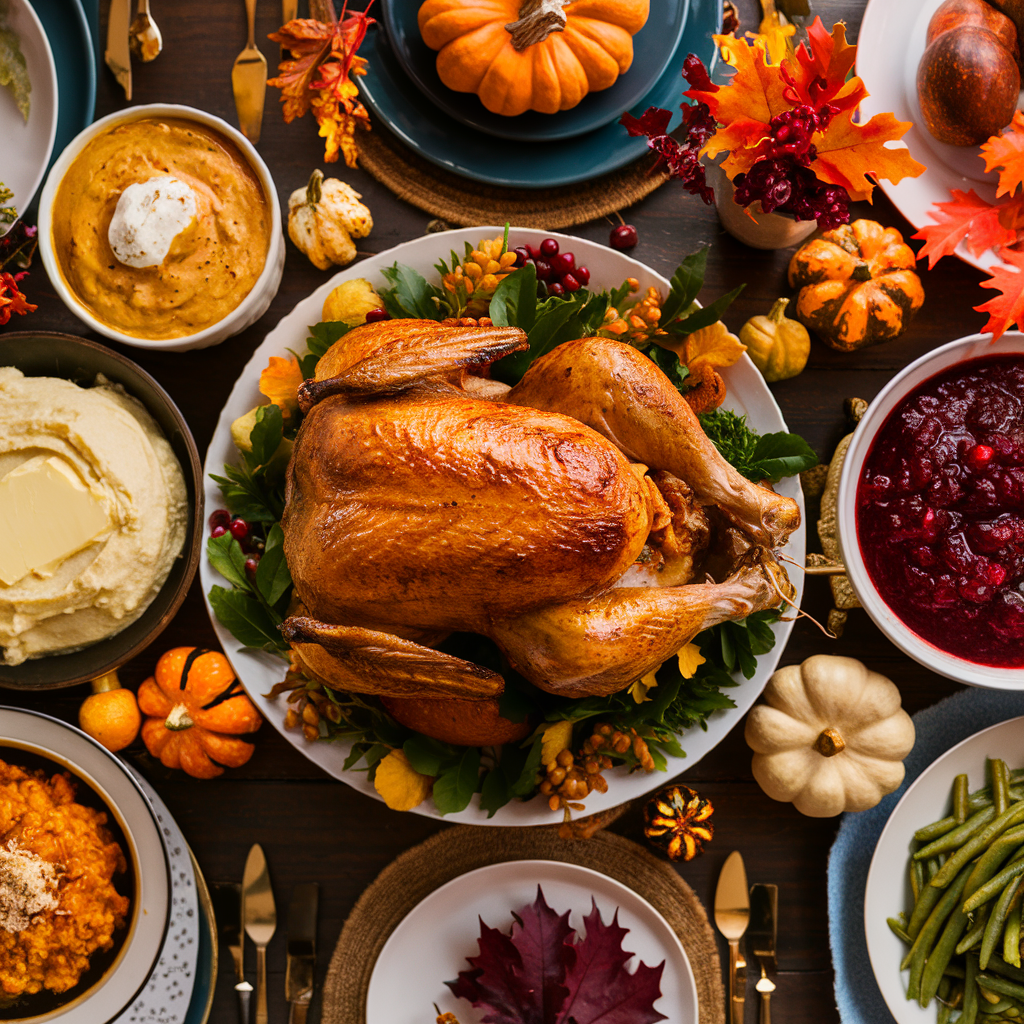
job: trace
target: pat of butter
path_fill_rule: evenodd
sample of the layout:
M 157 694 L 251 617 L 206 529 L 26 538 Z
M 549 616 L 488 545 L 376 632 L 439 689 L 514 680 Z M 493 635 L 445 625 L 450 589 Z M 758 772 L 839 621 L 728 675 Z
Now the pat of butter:
M 196 218 L 197 206 L 195 194 L 189 186 L 173 176 L 159 176 L 129 185 L 120 196 L 108 230 L 108 240 L 116 258 L 123 264 L 136 268 L 158 266 L 164 262 L 175 237 L 191 225 Z
M 110 517 L 104 502 L 88 489 L 75 471 L 61 457 L 40 455 L 30 459 L 6 474 L 0 482 L 0 580 L 9 587 L 36 570 L 41 570 L 44 575 L 65 559 L 88 545 L 110 527 Z

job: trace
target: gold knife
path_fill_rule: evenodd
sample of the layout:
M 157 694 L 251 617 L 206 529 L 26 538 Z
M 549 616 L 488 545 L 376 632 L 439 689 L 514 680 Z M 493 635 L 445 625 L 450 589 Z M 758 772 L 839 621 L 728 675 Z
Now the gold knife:
M 108 18 L 108 28 L 105 61 L 124 90 L 127 102 L 132 100 L 132 78 L 129 35 L 129 28 L 132 16 L 132 0 L 111 0 Z
M 749 894 L 742 856 L 735 850 L 727 859 L 722 869 L 715 894 L 714 913 L 716 926 L 728 942 L 730 953 L 729 978 L 729 1016 L 731 1024 L 743 1024 L 746 980 L 746 962 L 740 950 L 739 942 L 746 930 L 749 920 Z
M 267 81 L 267 60 L 255 45 L 255 16 L 256 0 L 245 0 L 248 28 L 247 46 L 236 59 L 232 71 L 232 85 L 241 132 L 255 145 L 260 137 Z
M 243 876 L 242 895 L 243 918 L 245 933 L 257 948 L 257 975 L 255 1024 L 268 1024 L 266 977 L 266 948 L 276 929 L 276 909 L 265 856 L 260 844 L 254 844 L 248 855 Z

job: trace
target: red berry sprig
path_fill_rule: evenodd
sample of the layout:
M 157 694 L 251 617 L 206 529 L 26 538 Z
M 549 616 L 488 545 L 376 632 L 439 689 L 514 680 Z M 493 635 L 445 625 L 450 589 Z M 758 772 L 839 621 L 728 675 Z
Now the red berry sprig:
M 548 295 L 563 297 L 568 293 L 572 293 L 587 285 L 590 279 L 590 270 L 585 266 L 576 264 L 574 254 L 570 252 L 561 252 L 558 240 L 548 237 L 537 246 L 528 244 L 518 247 L 514 251 L 517 257 L 515 265 L 518 269 L 531 261 L 535 267 L 538 281 L 545 284 Z

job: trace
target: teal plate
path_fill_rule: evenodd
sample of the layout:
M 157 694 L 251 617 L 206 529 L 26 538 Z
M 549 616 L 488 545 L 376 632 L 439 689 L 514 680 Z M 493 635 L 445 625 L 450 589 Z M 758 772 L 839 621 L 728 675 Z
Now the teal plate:
M 382 0 L 382 17 L 390 45 L 402 68 L 417 87 L 439 108 L 460 123 L 497 137 L 525 142 L 537 142 L 573 138 L 587 133 L 618 119 L 622 112 L 642 100 L 657 82 L 672 60 L 685 26 L 690 0 L 652 0 L 648 21 L 634 38 L 634 59 L 632 65 L 610 88 L 588 94 L 576 107 L 553 115 L 532 111 L 513 117 L 490 113 L 475 94 L 453 92 L 442 83 L 436 69 L 437 54 L 424 43 L 418 27 L 418 6 L 405 0 Z
M 457 175 L 498 186 L 537 189 L 574 184 L 612 172 L 643 156 L 648 147 L 645 138 L 630 138 L 617 121 L 577 138 L 528 144 L 498 138 L 460 125 L 438 108 L 410 82 L 379 25 L 368 35 L 365 54 L 369 59 L 367 74 L 359 79 L 363 99 L 379 120 L 422 157 Z M 672 127 L 680 124 L 678 109 L 685 86 L 681 78 L 683 61 L 693 51 L 710 66 L 717 52 L 711 36 L 721 28 L 722 0 L 692 0 L 680 42 L 668 65 L 652 89 L 629 109 L 637 117 L 650 105 L 675 110 Z
M 97 86 L 96 61 L 92 35 L 82 0 L 29 0 L 43 25 L 54 56 L 58 81 L 58 118 L 55 141 L 50 162 L 51 167 L 68 143 L 93 121 Z M 86 0 L 90 7 L 94 28 L 98 18 L 98 0 Z

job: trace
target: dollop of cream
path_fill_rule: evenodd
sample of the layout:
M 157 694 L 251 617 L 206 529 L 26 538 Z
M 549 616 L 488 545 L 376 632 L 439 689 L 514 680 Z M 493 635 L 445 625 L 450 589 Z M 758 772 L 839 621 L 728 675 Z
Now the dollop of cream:
M 122 192 L 108 230 L 108 240 L 116 258 L 123 264 L 136 268 L 158 266 L 164 262 L 175 237 L 191 225 L 196 216 L 197 206 L 195 194 L 190 187 L 178 179 L 170 176 L 159 176 L 129 185 Z

